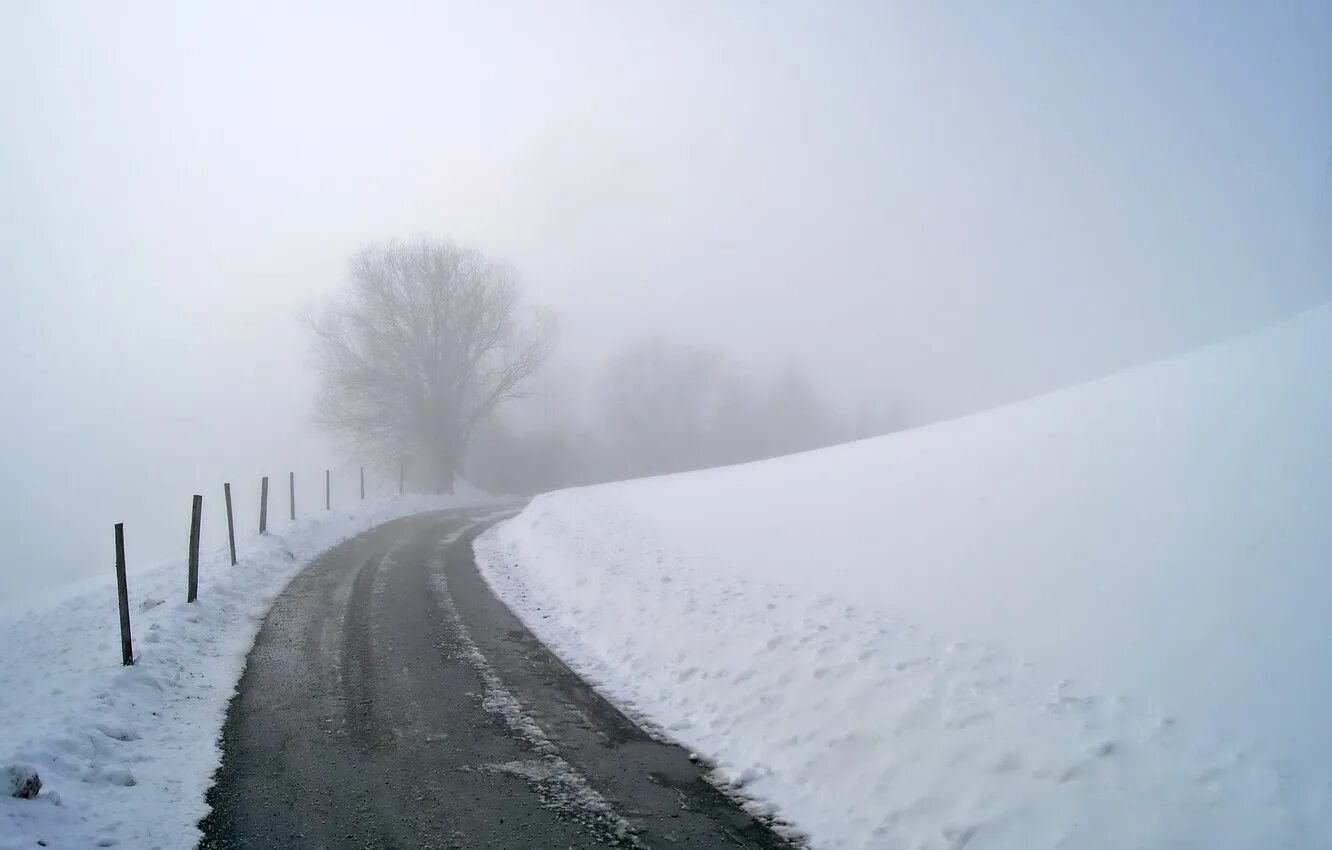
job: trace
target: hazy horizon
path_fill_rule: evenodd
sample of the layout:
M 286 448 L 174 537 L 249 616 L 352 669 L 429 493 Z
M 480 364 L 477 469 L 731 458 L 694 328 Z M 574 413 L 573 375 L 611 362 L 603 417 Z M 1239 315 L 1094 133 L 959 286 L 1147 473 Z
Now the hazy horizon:
M 1332 299 L 1332 50 L 1332 9 L 1325 4 L 1060 7 L 809 6 L 781 3 L 658 5 L 427 4 L 187 7 L 52 3 L 0 10 L 0 228 L 7 391 L 3 586 L 17 594 L 110 570 L 110 524 L 125 520 L 134 562 L 183 557 L 190 493 L 202 492 L 214 534 L 224 479 L 250 500 L 260 474 L 272 475 L 281 515 L 287 471 L 295 469 L 313 508 L 324 467 L 340 471 L 347 499 L 356 465 L 311 425 L 315 377 L 301 314 L 345 285 L 348 260 L 364 243 L 446 237 L 516 267 L 531 303 L 557 312 L 563 333 L 550 373 L 571 385 L 596 380 L 613 353 L 654 334 L 715 351 L 747 376 L 797 362 L 840 409 L 887 404 L 915 425 L 990 407 L 1227 338 Z

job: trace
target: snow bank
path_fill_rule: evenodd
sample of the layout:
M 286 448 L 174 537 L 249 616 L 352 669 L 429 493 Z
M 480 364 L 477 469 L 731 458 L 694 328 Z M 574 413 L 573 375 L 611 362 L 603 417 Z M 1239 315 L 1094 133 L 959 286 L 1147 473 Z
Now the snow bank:
M 531 628 L 621 706 L 715 762 L 718 775 L 828 848 L 961 848 L 972 850 L 1332 847 L 1332 738 L 1326 720 L 1332 689 L 1332 309 L 1322 308 L 1245 338 L 994 411 L 905 433 L 756 464 L 549 494 L 477 542 L 484 574 Z
M 233 568 L 224 550 L 201 562 L 199 601 L 185 604 L 185 569 L 182 562 L 131 573 L 128 581 L 137 665 L 122 668 L 114 577 L 33 611 L 0 619 L 0 768 L 31 766 L 39 773 L 44 788 L 33 801 L 0 796 L 0 848 L 64 847 L 191 848 L 198 842 L 197 822 L 206 812 L 204 796 L 221 754 L 217 744 L 225 713 L 258 628 L 272 601 L 305 564 L 335 544 L 389 520 L 427 510 L 456 507 L 462 498 L 406 497 L 317 520 L 300 520 L 274 533 L 245 542 Z M 133 528 L 127 530 L 129 554 L 133 555 Z

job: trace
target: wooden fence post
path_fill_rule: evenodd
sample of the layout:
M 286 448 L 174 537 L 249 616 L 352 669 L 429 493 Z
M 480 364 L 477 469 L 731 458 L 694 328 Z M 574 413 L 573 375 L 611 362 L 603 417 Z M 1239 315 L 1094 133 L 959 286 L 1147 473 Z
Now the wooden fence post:
M 267 527 L 267 517 L 268 485 L 269 481 L 268 476 L 263 476 L 261 486 L 261 502 L 260 507 L 259 530 L 259 534 L 265 534 Z
M 116 570 L 122 661 L 123 666 L 130 666 L 134 664 L 132 646 L 124 544 L 123 523 L 116 523 L 114 527 Z
M 331 509 L 331 477 L 330 470 L 326 469 L 326 511 Z
M 293 522 L 296 518 L 295 509 L 294 480 L 294 471 L 289 473 L 289 494 L 290 518 Z
M 365 498 L 365 481 L 364 468 L 363 465 L 360 469 L 360 498 L 363 502 Z
M 198 589 L 198 573 L 202 502 L 202 495 L 193 495 L 191 526 L 189 544 L 188 577 L 187 602 L 192 603 L 196 601 Z
M 224 495 L 227 523 L 228 538 L 231 563 L 233 566 L 237 564 L 237 560 L 234 527 L 233 509 L 230 483 L 224 483 Z

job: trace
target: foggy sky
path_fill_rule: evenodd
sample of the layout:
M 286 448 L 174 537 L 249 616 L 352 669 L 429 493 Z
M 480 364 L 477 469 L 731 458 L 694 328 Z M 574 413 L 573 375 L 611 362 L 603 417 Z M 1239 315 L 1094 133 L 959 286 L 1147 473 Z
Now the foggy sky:
M 325 465 L 340 471 L 349 498 L 353 467 L 310 427 L 313 370 L 299 312 L 344 284 L 347 258 L 366 241 L 447 236 L 518 266 L 532 301 L 561 315 L 560 373 L 590 380 L 622 342 L 656 332 L 719 350 L 741 366 L 800 361 L 839 404 L 894 403 L 918 423 L 990 406 L 1232 335 L 1332 298 L 1332 209 L 1325 178 L 1332 140 L 1332 6 L 1305 4 L 990 4 L 944 9 L 940 3 L 424 4 L 6 4 L 0 11 L 0 262 L 5 390 L 1 583 L 4 596 L 109 570 L 110 524 L 125 520 L 134 562 L 184 556 L 189 494 L 200 491 L 215 535 L 224 479 L 249 500 L 259 475 L 298 471 L 310 504 Z

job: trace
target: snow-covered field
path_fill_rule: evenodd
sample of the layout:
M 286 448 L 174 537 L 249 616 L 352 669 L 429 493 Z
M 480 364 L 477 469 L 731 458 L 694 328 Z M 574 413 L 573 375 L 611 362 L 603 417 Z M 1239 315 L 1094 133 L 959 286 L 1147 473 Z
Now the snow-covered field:
M 121 667 L 116 597 L 110 561 L 106 581 L 87 583 L 69 594 L 0 620 L 0 782 L 18 765 L 36 768 L 44 787 L 34 800 L 13 799 L 6 788 L 0 795 L 0 849 L 121 847 L 136 850 L 184 850 L 198 843 L 197 821 L 206 813 L 204 796 L 221 754 L 217 743 L 227 707 L 260 624 L 273 599 L 305 564 L 333 545 L 392 518 L 480 501 L 472 494 L 448 498 L 405 497 L 316 520 L 299 520 L 269 535 L 241 542 L 238 565 L 232 567 L 224 550 L 200 560 L 200 596 L 195 604 L 185 604 L 185 564 L 177 563 L 131 572 L 128 581 L 137 663 Z M 133 528 L 127 530 L 129 555 L 133 559 Z
M 1332 308 L 1324 307 L 1241 339 L 994 411 L 918 430 L 762 463 L 548 494 L 477 542 L 483 573 L 532 629 L 623 708 L 716 763 L 718 776 L 825 848 L 1324 850 L 1332 846 L 1332 399 Z

